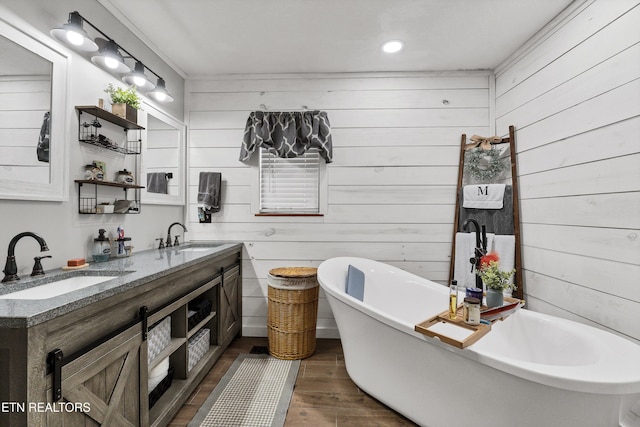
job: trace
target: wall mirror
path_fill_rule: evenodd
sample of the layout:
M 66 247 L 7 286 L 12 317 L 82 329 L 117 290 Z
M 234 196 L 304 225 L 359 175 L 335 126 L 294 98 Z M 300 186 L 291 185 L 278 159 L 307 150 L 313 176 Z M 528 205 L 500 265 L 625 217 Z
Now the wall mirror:
M 58 201 L 66 199 L 68 192 L 66 157 L 68 117 L 67 106 L 67 56 L 47 45 L 44 38 L 25 24 L 4 19 L 0 20 L 0 199 L 46 200 Z
M 509 126 L 509 137 L 504 138 L 496 137 L 486 138 L 474 136 L 467 140 L 466 135 L 462 135 L 461 142 L 454 222 L 449 282 L 455 278 L 462 287 L 482 286 L 475 273 L 475 265 L 470 261 L 478 255 L 476 248 L 480 245 L 483 253 L 494 252 L 500 256 L 499 269 L 509 271 L 515 268 L 515 273 L 511 279 L 517 287 L 513 292 L 514 297 L 523 299 L 524 291 L 521 252 L 519 209 L 519 194 L 517 176 L 515 140 L 515 127 Z M 481 228 L 485 231 L 481 237 L 475 232 Z
M 138 121 L 145 129 L 142 133 L 142 146 L 141 173 L 140 182 L 145 188 L 142 192 L 142 202 L 150 204 L 185 205 L 185 125 L 174 118 L 164 113 L 148 103 L 144 103 Z

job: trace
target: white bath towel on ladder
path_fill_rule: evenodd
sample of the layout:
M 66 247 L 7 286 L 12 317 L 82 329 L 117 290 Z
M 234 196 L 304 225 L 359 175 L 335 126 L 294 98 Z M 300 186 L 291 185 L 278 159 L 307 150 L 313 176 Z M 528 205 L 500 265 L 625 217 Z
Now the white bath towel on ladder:
M 455 237 L 456 243 L 454 266 L 454 279 L 458 282 L 458 286 L 463 289 L 467 287 L 475 287 L 476 283 L 475 276 L 476 278 L 475 267 L 473 270 L 470 261 L 475 255 L 476 238 L 475 233 L 470 233 L 458 232 Z M 487 235 L 487 248 L 489 249 L 493 247 L 495 234 L 489 233 Z
M 477 184 L 475 185 L 467 185 L 463 187 L 463 208 L 488 209 L 502 209 L 505 189 L 505 184 Z
M 495 235 L 493 242 L 492 251 L 496 252 L 500 258 L 499 265 L 500 270 L 509 271 L 515 267 L 515 235 Z M 509 279 L 509 283 L 513 283 L 513 276 Z

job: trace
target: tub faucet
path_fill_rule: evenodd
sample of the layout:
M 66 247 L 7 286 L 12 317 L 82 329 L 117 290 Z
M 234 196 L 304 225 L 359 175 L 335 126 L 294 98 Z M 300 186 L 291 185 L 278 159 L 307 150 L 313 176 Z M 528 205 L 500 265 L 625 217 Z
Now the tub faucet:
M 30 236 L 37 240 L 41 248 L 41 252 L 49 250 L 46 241 L 38 235 L 32 232 L 22 232 L 13 237 L 9 244 L 6 263 L 3 271 L 5 275 L 1 282 L 10 282 L 20 280 L 19 276 L 17 274 L 17 264 L 15 258 L 15 246 L 20 239 L 26 236 Z
M 188 231 L 186 227 L 182 224 L 178 222 L 173 222 L 168 228 L 167 234 L 166 243 L 165 242 L 166 247 L 179 246 L 179 242 L 178 237 L 177 235 L 174 243 L 172 243 L 171 238 L 171 228 L 175 225 L 180 225 L 183 229 L 184 233 Z
M 472 265 L 471 270 L 472 272 L 475 265 L 476 270 L 479 266 L 481 257 L 485 255 L 487 251 L 487 245 L 486 228 L 484 225 L 480 226 L 476 220 L 471 218 L 466 220 L 463 224 L 463 228 L 466 232 L 469 224 L 473 224 L 475 229 L 476 239 L 475 247 L 474 252 L 474 256 L 469 260 Z M 476 282 L 476 287 L 482 289 L 482 279 L 477 274 L 475 278 Z

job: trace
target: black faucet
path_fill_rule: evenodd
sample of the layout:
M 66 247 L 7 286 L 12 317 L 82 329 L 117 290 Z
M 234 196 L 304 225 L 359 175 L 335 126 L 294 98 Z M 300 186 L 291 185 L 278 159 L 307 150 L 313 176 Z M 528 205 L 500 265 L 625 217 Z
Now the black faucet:
M 37 240 L 41 248 L 41 252 L 49 250 L 47 244 L 43 238 L 32 232 L 22 232 L 13 237 L 9 244 L 6 263 L 3 271 L 5 275 L 1 282 L 10 282 L 20 280 L 19 276 L 17 274 L 17 270 L 18 270 L 15 258 L 15 246 L 20 239 L 26 236 L 30 236 Z
M 45 258 L 52 258 L 52 256 L 48 255 L 46 256 L 40 256 L 34 257 L 34 266 L 32 270 L 31 276 L 36 276 L 45 275 L 45 272 L 41 263 L 41 260 Z
M 186 227 L 182 224 L 178 222 L 174 222 L 168 227 L 166 243 L 166 247 L 179 246 L 180 242 L 179 244 L 178 236 L 176 236 L 175 241 L 176 242 L 172 243 L 171 238 L 171 228 L 175 225 L 180 225 L 183 229 L 184 233 L 188 231 Z
M 487 245 L 486 228 L 483 224 L 481 227 L 475 219 L 470 218 L 466 220 L 463 224 L 463 228 L 466 232 L 468 227 L 470 223 L 474 225 L 476 236 L 476 241 L 474 253 L 474 257 L 470 258 L 471 268 L 473 272 L 474 265 L 477 270 L 480 265 L 480 260 L 482 256 L 486 255 L 487 251 Z M 475 278 L 476 282 L 476 287 L 482 289 L 482 280 L 478 274 Z

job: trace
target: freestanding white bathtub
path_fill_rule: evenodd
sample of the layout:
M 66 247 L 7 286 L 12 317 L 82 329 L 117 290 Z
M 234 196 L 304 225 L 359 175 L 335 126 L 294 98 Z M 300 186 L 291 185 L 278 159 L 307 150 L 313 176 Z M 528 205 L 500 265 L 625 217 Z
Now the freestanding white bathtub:
M 448 309 L 448 291 L 446 287 L 380 262 L 359 258 L 342 257 L 327 260 L 318 267 L 318 280 L 328 299 L 340 333 L 347 371 L 354 382 L 364 391 L 420 425 L 435 427 L 474 426 L 536 426 L 603 427 L 618 426 L 626 413 L 640 398 L 640 346 L 608 332 L 567 320 L 522 309 L 504 320 L 494 323 L 490 332 L 476 343 L 464 349 L 459 349 L 414 331 L 414 325 Z M 366 273 L 363 303 L 345 293 L 347 270 L 350 264 Z

